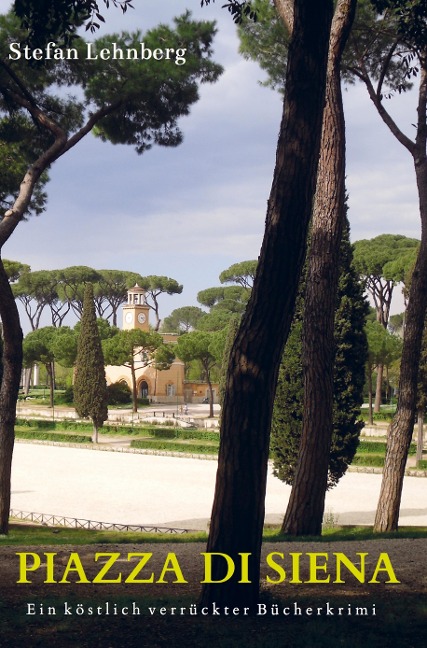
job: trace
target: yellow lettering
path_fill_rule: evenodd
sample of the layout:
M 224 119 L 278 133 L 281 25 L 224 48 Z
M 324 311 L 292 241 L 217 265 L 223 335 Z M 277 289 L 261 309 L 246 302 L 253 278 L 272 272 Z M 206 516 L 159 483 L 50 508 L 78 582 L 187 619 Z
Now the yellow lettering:
M 341 564 L 343 564 L 355 577 L 360 583 L 365 583 L 365 559 L 368 554 L 366 553 L 357 553 L 356 555 L 360 557 L 360 561 L 361 565 L 359 570 L 350 560 L 345 554 L 338 552 L 333 554 L 336 556 L 336 576 L 335 583 L 344 583 L 345 581 L 341 579 Z
M 64 573 L 61 580 L 59 582 L 60 584 L 65 583 L 69 583 L 72 581 L 66 580 L 70 572 L 76 572 L 80 579 L 75 581 L 77 583 L 90 583 L 90 582 L 85 573 L 79 554 L 75 552 L 72 552 L 67 563 Z
M 277 584 L 283 582 L 286 578 L 286 572 L 282 566 L 275 562 L 274 557 L 277 557 L 284 561 L 284 554 L 280 552 L 273 552 L 268 554 L 266 559 L 267 565 L 273 569 L 278 574 L 278 578 L 274 579 L 267 575 L 266 579 L 268 583 Z
M 401 582 L 396 578 L 394 570 L 389 557 L 387 553 L 381 553 L 377 562 L 375 570 L 373 575 L 369 583 L 378 583 L 377 577 L 379 572 L 386 572 L 390 579 L 384 582 L 389 583 L 397 584 Z
M 159 583 L 167 583 L 168 581 L 164 579 L 166 573 L 170 571 L 174 573 L 176 578 L 173 582 L 176 583 L 187 583 L 184 577 L 180 567 L 175 553 L 168 553 L 164 566 L 159 578 L 156 582 Z
M 302 583 L 302 580 L 300 578 L 300 562 L 299 560 L 302 553 L 289 553 L 292 558 L 292 577 L 289 582 L 295 584 Z
M 200 555 L 204 556 L 205 568 L 205 578 L 200 583 L 222 583 L 230 579 L 233 574 L 234 574 L 235 568 L 234 562 L 231 557 L 227 554 L 222 553 L 218 552 L 213 552 L 209 553 L 201 553 Z M 221 579 L 217 580 L 212 579 L 212 556 L 220 557 L 224 558 L 227 565 L 227 571 L 225 577 Z
M 32 581 L 28 580 L 27 576 L 27 572 L 31 571 L 35 571 L 39 568 L 41 564 L 41 560 L 39 555 L 35 553 L 29 552 L 19 552 L 15 554 L 19 557 L 19 579 L 16 583 L 31 583 Z M 28 562 L 29 557 L 32 559 L 32 564 L 29 566 Z
M 309 558 L 309 580 L 304 582 L 311 583 L 317 583 L 315 584 L 328 583 L 330 580 L 330 575 L 327 576 L 327 578 L 323 579 L 318 578 L 318 571 L 326 572 L 328 566 L 327 562 L 328 558 L 328 553 L 306 553 Z M 318 558 L 325 558 L 326 562 L 323 564 L 318 564 L 317 561 Z
M 95 577 L 92 582 L 95 583 L 120 583 L 122 578 L 121 572 L 115 579 L 104 579 L 104 577 L 110 569 L 120 556 L 120 552 L 114 552 L 112 553 L 95 553 L 95 561 L 98 561 L 99 558 L 105 557 L 109 557 L 107 561 L 104 566 L 100 569 L 98 573 Z
M 148 583 L 154 583 L 154 573 L 147 579 L 137 579 L 136 576 L 141 572 L 144 567 L 148 562 L 152 556 L 152 553 L 128 553 L 128 560 L 134 557 L 141 557 L 141 559 L 138 563 L 134 569 L 126 579 L 124 583 L 135 583 L 139 584 Z

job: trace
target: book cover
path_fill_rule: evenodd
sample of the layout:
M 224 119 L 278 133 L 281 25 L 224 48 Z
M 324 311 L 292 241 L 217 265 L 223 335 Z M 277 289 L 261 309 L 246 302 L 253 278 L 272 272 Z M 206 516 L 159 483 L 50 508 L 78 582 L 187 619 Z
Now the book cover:
M 114 405 L 94 444 L 90 425 L 80 427 L 72 404 L 49 403 L 49 390 L 26 393 L 25 371 L 21 380 L 11 478 L 10 531 L 0 542 L 0 631 L 7 646 L 219 646 L 416 646 L 425 640 L 426 549 L 427 505 L 423 470 L 417 471 L 411 454 L 401 500 L 399 526 L 409 531 L 371 539 L 382 469 L 355 465 L 326 495 L 322 538 L 283 538 L 278 534 L 292 490 L 269 471 L 265 507 L 266 528 L 261 557 L 261 597 L 255 606 L 200 602 L 201 587 L 218 579 L 214 566 L 220 562 L 223 586 L 237 574 L 243 588 L 250 580 L 248 555 L 243 547 L 238 559 L 206 551 L 217 468 L 220 373 L 197 358 L 199 373 L 185 374 L 185 363 L 195 360 L 194 349 L 180 348 L 181 358 L 162 358 L 163 367 L 152 366 L 139 337 L 137 358 L 119 362 L 108 347 L 107 383 L 126 384 L 131 400 L 133 369 L 139 412 Z M 191 320 L 188 312 L 172 320 L 175 311 L 189 307 L 215 317 L 217 330 L 228 298 L 242 310 L 249 288 L 219 275 L 242 261 L 258 258 L 264 232 L 266 205 L 272 181 L 283 100 L 282 93 L 259 84 L 272 72 L 239 53 L 239 40 L 232 14 L 218 2 L 201 7 L 197 0 L 143 1 L 126 8 L 98 6 L 95 30 L 81 31 L 86 44 L 60 48 L 53 37 L 42 44 L 26 45 L 15 25 L 2 22 L 1 125 L 3 214 L 13 212 L 14 181 L 31 184 L 43 145 L 52 157 L 28 199 L 25 219 L 6 235 L 7 215 L 0 226 L 2 256 L 15 296 L 25 337 L 38 343 L 26 346 L 27 359 L 40 352 L 39 329 L 62 329 L 61 357 L 55 378 L 65 386 L 73 364 L 73 329 L 82 314 L 82 283 L 106 281 L 107 267 L 127 274 L 118 301 L 95 299 L 96 314 L 123 331 L 158 334 L 152 353 L 165 343 L 177 344 L 177 332 L 189 329 L 209 330 Z M 347 128 L 347 185 L 351 241 L 370 239 L 386 231 L 414 239 L 420 238 L 418 198 L 412 170 L 399 143 L 383 128 L 363 86 L 350 85 L 344 99 Z M 415 111 L 416 91 L 393 97 L 398 115 L 404 119 Z M 365 429 L 384 448 L 387 427 L 378 424 Z M 42 96 L 39 62 L 48 69 L 49 99 Z M 392 307 L 397 314 L 404 309 L 404 301 L 396 287 Z M 38 357 L 42 384 L 52 360 Z M 216 21 L 214 28 L 191 27 L 191 21 Z M 141 81 L 134 69 L 144 64 L 151 71 Z M 41 124 L 47 114 L 52 119 L 47 140 Z M 155 432 L 135 433 L 145 419 Z M 57 442 L 55 433 L 81 437 Z M 65 139 L 55 131 L 56 115 Z M 85 123 L 98 119 L 86 134 Z M 2 13 L 12 8 L 0 2 Z M 65 109 L 69 92 L 75 96 Z M 29 120 L 17 125 L 16 116 Z

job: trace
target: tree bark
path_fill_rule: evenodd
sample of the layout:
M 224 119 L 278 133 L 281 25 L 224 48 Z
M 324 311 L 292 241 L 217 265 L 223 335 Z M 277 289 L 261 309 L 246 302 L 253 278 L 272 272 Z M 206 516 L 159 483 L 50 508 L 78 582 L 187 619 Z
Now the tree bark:
M 377 372 L 376 387 L 375 395 L 374 412 L 377 413 L 381 412 L 382 394 L 383 377 L 384 369 L 384 365 L 381 364 L 376 367 Z
M 16 409 L 22 366 L 22 333 L 17 306 L 1 259 L 0 260 L 0 316 L 2 321 L 3 337 L 3 376 L 0 391 L 0 534 L 7 534 L 8 532 L 11 491 L 11 468 L 14 444 L 14 429 L 16 414 Z
M 327 50 L 333 3 L 314 0 L 295 0 L 294 25 L 287 64 L 286 89 L 272 186 L 267 209 L 265 233 L 253 290 L 230 353 L 221 423 L 221 435 L 215 493 L 207 551 L 225 553 L 236 563 L 236 571 L 226 583 L 204 583 L 201 598 L 203 604 L 246 605 L 253 609 L 259 596 L 260 557 L 265 506 L 265 498 L 271 417 L 279 364 L 292 319 L 297 289 L 304 260 L 308 226 L 311 214 L 317 169 L 324 98 Z M 248 582 L 240 582 L 240 553 L 248 553 Z M 213 561 L 213 581 L 223 578 L 222 563 Z
M 335 351 L 334 336 L 334 322 L 339 272 L 339 257 L 345 213 L 345 127 L 341 88 L 340 66 L 342 53 L 353 21 L 356 4 L 355 0 L 339 0 L 332 23 L 328 60 L 327 84 L 320 157 L 313 217 L 304 304 L 303 338 L 304 392 L 304 412 L 299 457 L 290 498 L 282 527 L 283 532 L 290 535 L 321 534 L 333 425 L 333 375 Z
M 137 383 L 136 376 L 135 363 L 133 359 L 132 360 L 130 364 L 131 375 L 132 387 L 132 394 L 133 410 L 132 408 L 133 413 L 137 413 L 138 411 L 138 404 Z
M 424 411 L 424 407 L 418 410 L 417 440 L 416 461 L 416 465 L 418 468 L 420 460 L 422 462 L 423 454 L 423 441 Z

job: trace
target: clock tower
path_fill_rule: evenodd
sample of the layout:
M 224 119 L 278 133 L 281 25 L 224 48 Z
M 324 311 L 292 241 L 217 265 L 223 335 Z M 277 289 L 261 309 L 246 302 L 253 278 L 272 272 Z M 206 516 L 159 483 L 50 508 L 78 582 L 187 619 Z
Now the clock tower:
M 123 330 L 128 330 L 139 329 L 145 331 L 149 331 L 149 307 L 146 302 L 145 295 L 145 290 L 136 284 L 134 287 L 128 290 L 128 301 L 123 307 Z

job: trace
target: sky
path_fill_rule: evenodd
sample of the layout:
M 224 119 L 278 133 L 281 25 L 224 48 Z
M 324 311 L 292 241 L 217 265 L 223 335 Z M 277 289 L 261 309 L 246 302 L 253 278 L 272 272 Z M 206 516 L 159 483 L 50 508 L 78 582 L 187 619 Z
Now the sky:
M 238 51 L 238 40 L 232 19 L 219 1 L 201 9 L 199 0 L 133 0 L 134 9 L 124 14 L 113 8 L 103 11 L 107 23 L 106 33 L 139 29 L 143 31 L 190 9 L 195 19 L 216 20 L 218 30 L 214 47 L 214 59 L 226 69 L 216 84 L 201 85 L 200 100 L 180 122 L 184 135 L 184 142 L 177 149 L 156 147 L 139 157 L 132 148 L 104 143 L 90 135 L 53 165 L 50 172 L 47 210 L 41 215 L 21 224 L 4 247 L 3 257 L 29 264 L 32 270 L 64 268 L 73 265 L 86 265 L 98 269 L 121 269 L 148 275 L 167 275 L 184 285 L 182 295 L 162 296 L 160 304 L 162 318 L 178 307 L 197 304 L 197 292 L 219 284 L 218 274 L 235 262 L 258 258 L 263 236 L 266 207 L 272 178 L 282 103 L 278 93 L 259 85 L 264 76 L 257 64 L 244 60 Z M 347 183 L 352 241 L 388 233 L 420 238 L 417 191 L 411 157 L 385 127 L 369 99 L 365 88 L 358 84 L 344 90 L 347 136 Z M 391 99 L 392 114 L 409 136 L 415 119 L 416 98 L 413 93 Z M 10 5 L 9 0 L 0 0 L 0 10 L 5 11 Z M 401 309 L 397 294 L 395 312 Z

